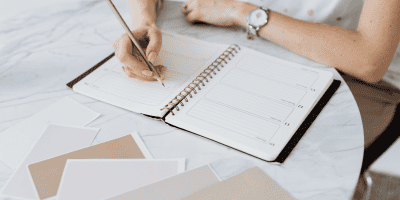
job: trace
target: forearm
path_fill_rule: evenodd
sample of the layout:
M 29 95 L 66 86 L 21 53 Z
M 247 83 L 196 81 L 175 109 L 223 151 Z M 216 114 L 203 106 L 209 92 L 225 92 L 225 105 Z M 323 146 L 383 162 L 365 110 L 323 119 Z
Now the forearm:
M 376 46 L 372 45 L 361 32 L 338 27 L 321 24 L 295 19 L 273 11 L 270 11 L 269 20 L 267 25 L 261 28 L 259 32 L 260 36 L 276 43 L 298 54 L 325 65 L 330 66 L 369 82 L 373 82 L 379 80 L 385 72 L 393 56 L 395 49 L 393 45 L 384 47 L 380 49 L 376 50 Z M 239 25 L 245 27 L 247 21 L 246 16 L 248 12 L 257 7 L 257 6 L 245 3 L 242 7 L 242 12 L 238 20 Z M 396 42 L 395 47 L 398 47 Z
M 157 15 L 155 7 L 157 0 L 127 0 L 128 5 L 128 9 L 130 13 L 130 16 L 132 20 L 132 28 L 135 29 L 142 26 L 151 26 L 155 25 L 156 21 L 156 17 Z

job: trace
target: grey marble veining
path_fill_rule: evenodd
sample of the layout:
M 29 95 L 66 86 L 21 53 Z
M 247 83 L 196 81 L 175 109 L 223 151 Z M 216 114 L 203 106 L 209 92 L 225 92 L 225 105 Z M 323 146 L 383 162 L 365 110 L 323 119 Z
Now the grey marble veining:
M 111 42 L 124 32 L 104 1 L 83 1 L 54 5 L 23 13 L 17 17 L 3 22 L 0 26 L 0 43 L 5 45 L 0 49 L 0 133 L 65 96 L 69 97 L 102 114 L 99 118 L 88 126 L 102 128 L 95 140 L 95 144 L 135 131 L 139 133 L 154 158 L 186 158 L 187 170 L 210 163 L 220 177 L 226 179 L 254 166 L 258 166 L 297 199 L 350 199 L 356 185 L 361 166 L 363 153 L 363 128 L 357 105 L 347 85 L 335 70 L 304 58 L 266 40 L 247 41 L 243 30 L 202 25 L 194 26 L 186 22 L 180 10 L 180 3 L 168 2 L 158 24 L 160 29 L 208 41 L 230 44 L 234 43 L 255 49 L 261 52 L 291 61 L 332 71 L 337 79 L 342 80 L 341 86 L 287 159 L 282 165 L 271 164 L 195 135 L 170 127 L 162 123 L 73 92 L 64 85 L 112 52 Z M 395 58 L 385 77 L 400 86 L 400 70 L 396 68 L 399 64 Z M 13 171 L 0 161 L 0 189 Z M 128 17 L 125 0 L 113 1 L 124 17 Z

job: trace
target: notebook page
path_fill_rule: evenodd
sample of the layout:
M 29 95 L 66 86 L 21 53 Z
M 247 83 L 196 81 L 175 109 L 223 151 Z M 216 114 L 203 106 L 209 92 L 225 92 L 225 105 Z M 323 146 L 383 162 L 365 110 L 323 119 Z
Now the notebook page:
M 158 81 L 150 82 L 129 78 L 123 71 L 122 66 L 115 56 L 82 80 L 73 87 L 74 91 L 111 104 L 136 112 L 156 116 L 162 115 L 160 109 L 172 99 L 213 61 L 219 55 L 226 49 L 228 45 L 220 45 L 204 42 L 173 34 L 163 32 L 163 43 L 161 51 L 156 61 L 155 65 L 166 65 L 168 69 L 165 74 L 166 78 L 164 81 L 165 88 Z
M 175 116 L 170 115 L 166 117 L 166 122 L 228 145 L 266 160 L 274 159 L 292 136 L 325 91 L 333 81 L 333 76 L 331 72 L 305 66 L 276 58 L 242 47 L 241 51 L 200 91 L 184 107 L 180 107 L 180 111 L 175 111 Z

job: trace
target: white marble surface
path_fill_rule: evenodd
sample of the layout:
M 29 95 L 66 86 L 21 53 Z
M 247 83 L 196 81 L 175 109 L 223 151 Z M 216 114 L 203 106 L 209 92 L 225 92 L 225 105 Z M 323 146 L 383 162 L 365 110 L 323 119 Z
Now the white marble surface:
M 113 138 L 137 131 L 149 149 L 154 158 L 186 158 L 187 170 L 210 163 L 220 177 L 226 179 L 254 166 L 258 166 L 297 199 L 350 199 L 356 185 L 361 166 L 363 153 L 363 131 L 361 119 L 356 103 L 348 87 L 344 82 L 287 159 L 282 165 L 274 165 L 197 136 L 168 126 L 162 123 L 73 92 L 64 85 L 112 52 L 111 42 L 124 32 L 104 1 L 86 1 L 81 0 L 68 3 L 56 4 L 22 13 L 14 18 L 5 21 L 0 24 L 0 56 L 0 133 L 66 95 L 103 115 L 88 126 L 101 128 L 95 143 L 103 142 Z M 343 80 L 335 70 L 304 58 L 268 41 L 260 40 L 248 41 L 245 37 L 244 31 L 200 25 L 194 26 L 187 23 L 180 12 L 180 3 L 167 2 L 166 8 L 159 22 L 159 27 L 164 30 L 214 42 L 243 45 L 277 57 L 312 66 L 324 68 L 333 72 L 336 79 Z M 12 173 L 12 169 L 0 162 L 0 189 Z M 400 68 L 391 67 L 386 77 L 400 85 Z M 127 16 L 124 0 L 113 0 L 123 15 Z

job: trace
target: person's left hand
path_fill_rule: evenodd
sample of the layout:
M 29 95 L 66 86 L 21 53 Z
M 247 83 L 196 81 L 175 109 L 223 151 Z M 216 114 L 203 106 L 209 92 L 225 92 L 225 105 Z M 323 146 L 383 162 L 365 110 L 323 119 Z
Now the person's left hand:
M 186 20 L 193 23 L 196 22 L 204 22 L 210 24 L 221 26 L 234 26 L 238 24 L 238 17 L 240 13 L 238 1 L 234 0 L 190 0 L 185 2 L 186 8 L 182 8 L 182 13 L 186 16 Z

